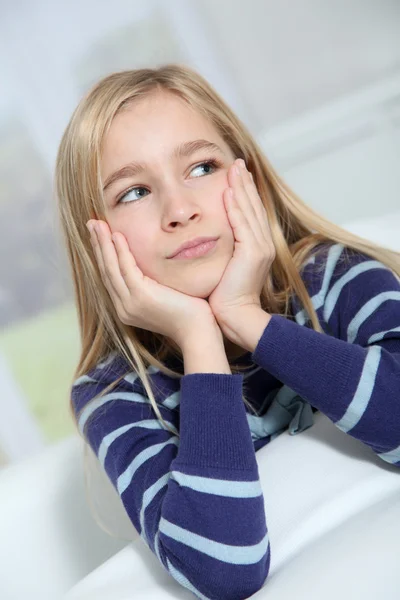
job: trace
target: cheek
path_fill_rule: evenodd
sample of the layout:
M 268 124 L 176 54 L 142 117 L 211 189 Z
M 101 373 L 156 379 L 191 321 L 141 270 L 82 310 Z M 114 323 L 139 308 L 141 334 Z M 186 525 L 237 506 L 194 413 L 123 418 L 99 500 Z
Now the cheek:
M 151 265 L 154 260 L 151 253 L 151 248 L 155 246 L 151 242 L 151 237 L 145 228 L 136 228 L 131 226 L 129 227 L 121 225 L 119 228 L 115 228 L 116 230 L 121 232 L 125 237 L 129 247 L 130 251 L 134 257 L 137 265 L 144 274 L 149 274 L 149 265 Z
M 213 189 L 207 194 L 206 203 L 210 208 L 210 212 L 219 222 L 224 221 L 229 222 L 225 207 L 224 198 L 224 193 L 228 186 L 228 184 L 218 186 L 217 189 Z

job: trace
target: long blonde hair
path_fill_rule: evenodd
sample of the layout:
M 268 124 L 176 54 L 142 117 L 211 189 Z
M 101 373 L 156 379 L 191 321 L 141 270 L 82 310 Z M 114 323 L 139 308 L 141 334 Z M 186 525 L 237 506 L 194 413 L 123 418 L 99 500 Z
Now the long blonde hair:
M 313 249 L 322 242 L 338 243 L 366 254 L 381 262 L 400 275 L 400 254 L 354 235 L 324 218 L 304 203 L 278 175 L 244 125 L 205 79 L 189 67 L 177 64 L 167 64 L 154 69 L 146 68 L 113 73 L 99 81 L 83 98 L 75 110 L 61 140 L 57 156 L 55 178 L 61 228 L 68 254 L 75 295 L 81 341 L 81 354 L 73 377 L 73 381 L 90 370 L 111 353 L 116 351 L 125 358 L 132 371 L 138 375 L 148 395 L 149 400 L 157 416 L 168 430 L 155 400 L 146 370 L 150 365 L 172 377 L 182 377 L 182 373 L 171 370 L 163 363 L 168 356 L 180 355 L 180 349 L 163 336 L 121 323 L 108 293 L 102 281 L 90 243 L 86 224 L 89 219 L 107 220 L 100 171 L 102 143 L 115 115 L 130 103 L 156 91 L 165 91 L 177 95 L 210 121 L 230 148 L 236 158 L 243 158 L 253 178 L 266 211 L 277 256 L 271 267 L 271 277 L 266 281 L 260 297 L 262 308 L 271 314 L 289 315 L 291 297 L 295 294 L 308 314 L 314 330 L 323 331 L 300 273 L 301 267 Z M 105 394 L 120 381 L 121 377 L 102 390 L 101 395 Z M 240 372 L 240 366 L 232 364 L 232 372 Z M 242 397 L 249 408 L 254 408 Z

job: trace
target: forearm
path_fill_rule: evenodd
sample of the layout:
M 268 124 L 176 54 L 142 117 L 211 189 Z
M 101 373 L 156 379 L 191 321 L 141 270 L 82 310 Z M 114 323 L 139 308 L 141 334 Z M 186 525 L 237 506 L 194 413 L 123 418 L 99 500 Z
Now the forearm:
M 400 422 L 399 394 L 400 368 L 399 354 L 389 352 L 383 347 L 376 345 L 363 347 L 299 325 L 280 316 L 274 316 L 252 355 L 253 361 L 296 392 L 305 400 L 329 417 L 338 428 L 363 442 L 377 452 L 382 453 L 382 458 L 400 466 L 399 426 Z
M 398 398 L 400 371 L 398 354 L 390 354 L 387 350 L 372 346 L 365 348 L 301 326 L 280 316 L 273 318 L 260 308 L 250 307 L 238 312 L 230 322 L 233 333 L 227 332 L 228 336 L 251 352 L 253 361 L 285 384 L 326 415 L 342 430 L 382 453 L 386 452 L 388 461 L 400 465 L 400 452 L 398 428 L 400 421 Z M 396 452 L 390 452 L 396 446 Z M 387 459 L 384 453 L 381 458 Z

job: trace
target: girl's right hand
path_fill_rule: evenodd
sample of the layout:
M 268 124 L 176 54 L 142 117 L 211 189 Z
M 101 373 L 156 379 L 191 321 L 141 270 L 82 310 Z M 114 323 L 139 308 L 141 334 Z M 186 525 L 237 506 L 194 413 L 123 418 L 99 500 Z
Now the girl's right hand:
M 117 231 L 112 242 L 110 228 L 106 222 L 90 220 L 87 225 L 97 223 L 97 235 L 94 229 L 90 234 L 92 244 L 104 285 L 108 291 L 116 309 L 118 316 L 122 323 L 165 335 L 173 340 L 181 347 L 189 333 L 195 328 L 202 328 L 207 325 L 218 328 L 213 312 L 205 299 L 193 297 L 163 285 L 144 275 L 137 265 L 124 235 Z

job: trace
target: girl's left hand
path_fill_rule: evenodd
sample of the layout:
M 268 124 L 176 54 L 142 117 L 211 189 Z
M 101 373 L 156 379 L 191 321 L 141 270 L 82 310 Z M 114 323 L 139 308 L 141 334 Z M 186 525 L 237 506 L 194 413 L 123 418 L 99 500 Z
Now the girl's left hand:
M 227 336 L 232 327 L 232 323 L 238 316 L 242 307 L 251 305 L 261 307 L 260 295 L 276 255 L 276 251 L 272 239 L 266 211 L 263 205 L 253 180 L 242 159 L 238 159 L 232 164 L 228 173 L 228 181 L 231 187 L 224 190 L 224 199 L 227 215 L 234 234 L 234 253 L 224 272 L 220 281 L 209 297 L 208 301 L 216 319 L 222 330 Z

